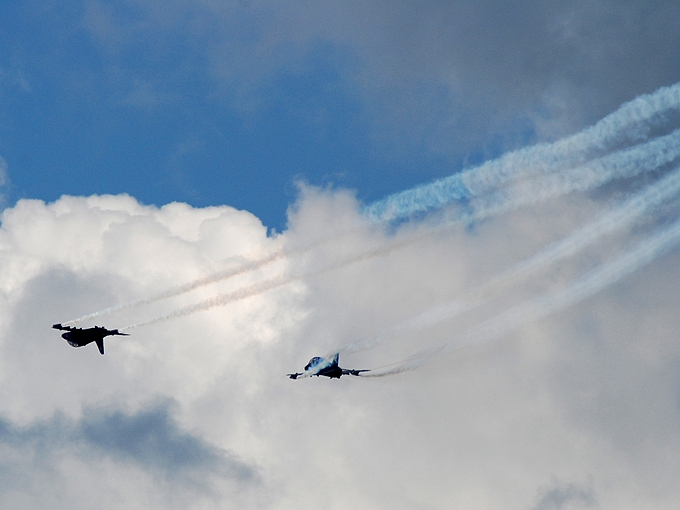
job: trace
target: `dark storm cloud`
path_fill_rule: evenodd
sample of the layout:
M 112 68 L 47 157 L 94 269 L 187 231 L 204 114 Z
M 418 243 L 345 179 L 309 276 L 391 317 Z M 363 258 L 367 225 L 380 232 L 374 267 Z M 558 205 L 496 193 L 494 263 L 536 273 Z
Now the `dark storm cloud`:
M 59 413 L 49 420 L 37 421 L 29 425 L 19 426 L 4 418 L 0 418 L 0 448 L 5 451 L 4 459 L 0 467 L 0 485 L 9 485 L 23 471 L 21 466 L 28 464 L 34 469 L 50 471 L 61 453 L 74 454 L 86 459 L 99 459 L 107 457 L 124 464 L 129 462 L 154 475 L 160 475 L 169 481 L 202 486 L 210 485 L 209 481 L 214 477 L 229 479 L 240 482 L 254 482 L 258 479 L 255 469 L 226 451 L 218 448 L 182 429 L 172 415 L 170 403 L 166 402 L 131 413 L 115 409 L 101 408 L 87 408 L 81 419 L 74 421 Z

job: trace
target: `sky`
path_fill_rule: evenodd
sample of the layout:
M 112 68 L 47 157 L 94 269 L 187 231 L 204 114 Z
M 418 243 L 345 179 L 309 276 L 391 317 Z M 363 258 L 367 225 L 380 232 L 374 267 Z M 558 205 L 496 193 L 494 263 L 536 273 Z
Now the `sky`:
M 440 508 L 543 510 L 676 508 L 680 493 L 680 369 L 678 265 L 680 253 L 680 4 L 665 1 L 475 2 L 141 1 L 89 1 L 4 2 L 0 8 L 0 507 L 33 509 Z M 50 325 L 120 328 L 131 336 L 107 338 L 104 357 L 92 344 L 75 350 Z M 337 354 L 342 367 L 371 370 L 358 377 L 287 379 L 313 357 Z

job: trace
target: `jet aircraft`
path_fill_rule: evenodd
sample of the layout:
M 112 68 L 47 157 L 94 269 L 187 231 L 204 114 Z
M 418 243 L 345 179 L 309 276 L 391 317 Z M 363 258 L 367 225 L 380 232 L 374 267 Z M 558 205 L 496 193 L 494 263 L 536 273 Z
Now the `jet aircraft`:
M 367 372 L 371 370 L 344 369 L 338 366 L 339 356 L 337 352 L 331 361 L 322 357 L 313 357 L 305 367 L 303 373 L 298 373 L 286 374 L 289 378 L 294 379 L 316 376 L 325 376 L 331 378 L 339 378 L 343 375 L 351 375 L 358 376 L 363 372 Z
M 109 330 L 103 327 L 96 327 L 84 329 L 80 328 L 75 328 L 68 326 L 62 326 L 62 324 L 54 324 L 51 328 L 66 331 L 62 336 L 72 347 L 81 347 L 91 343 L 95 342 L 101 354 L 104 355 L 104 337 L 116 335 L 125 336 L 130 336 L 117 330 Z

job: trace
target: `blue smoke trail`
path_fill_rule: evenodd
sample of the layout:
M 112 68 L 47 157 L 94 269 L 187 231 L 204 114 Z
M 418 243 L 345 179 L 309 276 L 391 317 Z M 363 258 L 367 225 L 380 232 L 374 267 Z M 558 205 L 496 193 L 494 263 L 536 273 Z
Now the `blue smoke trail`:
M 456 201 L 463 202 L 494 189 L 512 179 L 542 172 L 551 172 L 583 164 L 599 152 L 645 139 L 656 122 L 660 121 L 667 111 L 680 109 L 680 83 L 665 87 L 651 94 L 639 96 L 592 126 L 576 134 L 551 144 L 541 144 L 507 154 L 498 159 L 448 177 L 395 194 L 368 206 L 364 210 L 364 214 L 370 221 L 387 222 L 407 218 L 411 215 L 442 207 Z

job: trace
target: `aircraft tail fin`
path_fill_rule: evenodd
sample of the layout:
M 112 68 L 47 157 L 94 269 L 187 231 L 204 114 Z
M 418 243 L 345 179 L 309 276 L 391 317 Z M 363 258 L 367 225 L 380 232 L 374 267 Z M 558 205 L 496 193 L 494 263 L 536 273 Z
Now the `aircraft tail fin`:
M 103 339 L 98 339 L 97 341 L 96 339 L 96 344 L 101 354 L 104 355 L 104 343 Z
M 338 366 L 339 360 L 339 353 L 336 353 L 334 357 L 333 356 L 332 365 L 334 366 Z

